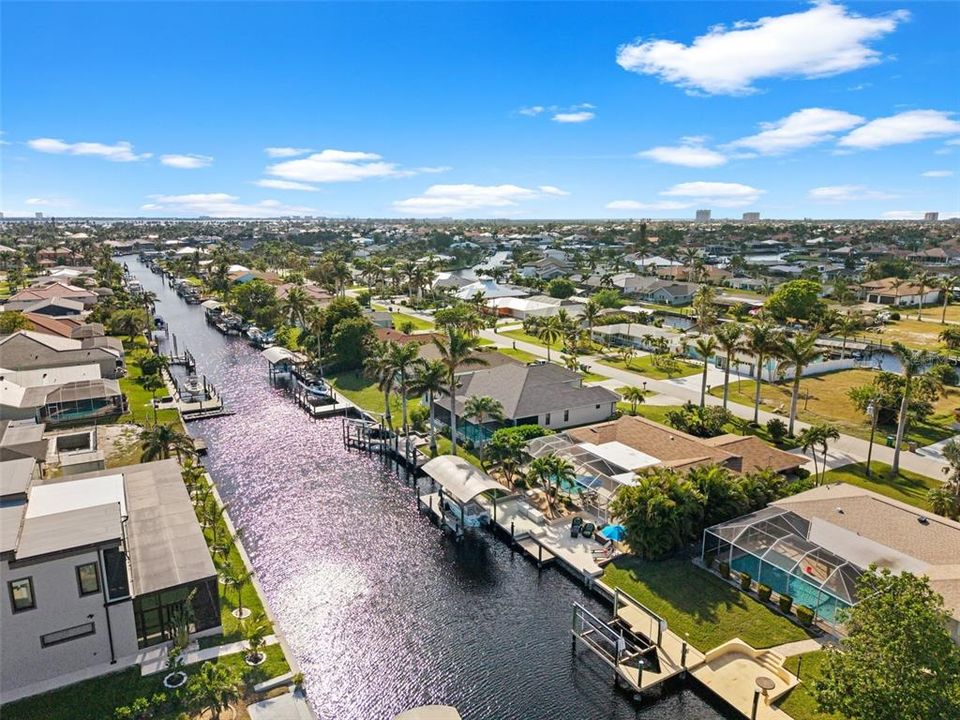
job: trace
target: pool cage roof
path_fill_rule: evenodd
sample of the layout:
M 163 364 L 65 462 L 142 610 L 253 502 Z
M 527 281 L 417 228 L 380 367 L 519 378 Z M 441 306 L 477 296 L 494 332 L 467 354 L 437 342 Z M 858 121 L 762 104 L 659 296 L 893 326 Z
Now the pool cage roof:
M 808 539 L 811 525 L 810 521 L 788 510 L 771 506 L 758 511 L 708 528 L 706 532 L 763 561 L 805 581 L 849 605 L 857 603 L 856 583 L 863 569 Z
M 604 459 L 561 434 L 556 434 L 536 438 L 528 442 L 525 450 L 533 459 L 554 454 L 566 459 L 573 465 L 578 484 L 591 490 L 602 490 L 605 485 L 613 489 L 619 484 L 626 484 L 623 479 L 616 477 L 629 471 Z

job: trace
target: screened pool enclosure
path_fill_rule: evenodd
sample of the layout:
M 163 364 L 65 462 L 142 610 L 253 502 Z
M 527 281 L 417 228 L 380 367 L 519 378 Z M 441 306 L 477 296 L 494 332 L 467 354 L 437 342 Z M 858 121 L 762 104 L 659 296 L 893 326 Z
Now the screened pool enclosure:
M 810 521 L 788 510 L 771 506 L 760 511 L 705 529 L 703 541 L 703 558 L 714 556 L 718 562 L 727 562 L 733 571 L 748 573 L 755 581 L 771 587 L 774 592 L 791 596 L 795 605 L 804 605 L 814 610 L 818 619 L 832 626 L 839 623 L 837 612 L 856 604 L 856 582 L 863 569 L 810 540 L 812 525 Z

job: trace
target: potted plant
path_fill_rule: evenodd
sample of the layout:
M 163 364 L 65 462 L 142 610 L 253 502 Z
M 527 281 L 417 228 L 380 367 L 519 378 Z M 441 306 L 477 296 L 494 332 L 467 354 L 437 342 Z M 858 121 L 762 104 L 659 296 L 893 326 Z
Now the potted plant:
M 781 594 L 778 599 L 778 603 L 780 610 L 784 613 L 790 613 L 792 607 L 793 599 L 791 596 L 785 594 Z
M 752 578 L 750 574 L 745 572 L 740 572 L 740 587 L 743 591 L 748 592 L 751 588 L 752 582 Z
M 757 589 L 757 593 L 760 600 L 765 602 L 769 602 L 772 592 L 772 588 L 762 583 L 758 583 Z
M 796 615 L 801 624 L 805 626 L 809 626 L 812 625 L 814 618 L 814 611 L 810 608 L 800 604 L 796 609 Z
M 724 561 L 720 561 L 719 566 L 718 565 L 721 576 L 726 579 L 729 579 L 730 575 L 730 568 L 729 563 Z
M 193 622 L 192 600 L 197 590 L 193 590 L 181 604 L 172 611 L 170 616 L 172 644 L 167 654 L 167 669 L 171 671 L 163 678 L 163 685 L 169 689 L 180 688 L 187 680 L 187 675 L 182 669 L 185 663 L 183 654 L 189 643 L 190 628 Z

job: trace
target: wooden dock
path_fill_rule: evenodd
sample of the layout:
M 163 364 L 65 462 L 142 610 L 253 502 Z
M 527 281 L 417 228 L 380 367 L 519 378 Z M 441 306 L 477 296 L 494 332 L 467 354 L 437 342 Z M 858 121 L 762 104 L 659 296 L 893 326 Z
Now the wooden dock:
M 541 567 L 548 565 L 556 560 L 556 556 L 534 537 L 528 534 L 515 538 L 517 546 L 531 559 Z

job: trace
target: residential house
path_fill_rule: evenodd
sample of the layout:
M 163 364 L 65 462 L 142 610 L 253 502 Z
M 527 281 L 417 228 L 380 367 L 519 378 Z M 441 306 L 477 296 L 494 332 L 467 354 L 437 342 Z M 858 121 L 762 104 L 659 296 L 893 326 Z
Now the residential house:
M 541 364 L 525 365 L 506 363 L 499 366 L 466 372 L 460 376 L 461 385 L 457 392 L 456 408 L 458 435 L 474 442 L 484 442 L 497 427 L 508 425 L 538 424 L 545 428 L 558 429 L 599 421 L 610 417 L 615 411 L 619 395 L 605 388 L 584 386 L 580 375 L 555 364 Z M 504 417 L 502 421 L 489 421 L 479 425 L 475 419 L 466 420 L 463 416 L 464 406 L 470 396 L 490 396 L 501 403 Z M 437 420 L 447 427 L 450 423 L 450 397 L 445 395 L 435 400 Z
M 640 299 L 648 302 L 673 306 L 681 306 L 690 304 L 699 286 L 692 283 L 658 280 L 646 288 L 635 293 Z
M 939 302 L 941 289 L 929 287 L 922 288 L 914 283 L 896 278 L 885 278 L 883 279 L 861 283 L 860 288 L 861 294 L 865 302 L 884 305 L 901 306 L 916 306 L 922 301 L 925 306 Z
M 190 602 L 190 632 L 215 631 L 221 626 L 217 575 L 176 461 L 172 459 L 59 478 L 19 475 L 16 486 L 5 479 L 0 504 L 0 580 L 5 590 L 0 609 L 5 651 L 0 656 L 0 701 L 5 702 L 134 665 L 140 649 L 171 638 L 175 611 Z
M 675 329 L 670 327 L 659 327 L 634 322 L 636 323 L 620 323 L 594 326 L 591 337 L 595 342 L 616 347 L 631 347 L 650 352 L 656 352 L 664 342 L 667 349 L 671 353 L 680 352 L 683 342 L 683 335 Z
M 907 256 L 908 261 L 918 264 L 931 267 L 945 267 L 960 264 L 960 254 L 954 252 L 950 252 L 941 247 L 934 247 L 912 253 Z
M 66 284 L 59 281 L 45 285 L 26 288 L 12 295 L 4 304 L 3 309 L 7 311 L 21 311 L 39 301 L 57 298 L 79 302 L 87 309 L 93 307 L 98 299 L 98 294 L 88 289 Z
M 0 367 L 10 371 L 33 371 L 93 364 L 99 368 L 98 377 L 114 379 L 125 374 L 125 359 L 122 347 L 116 339 L 94 334 L 98 326 L 94 325 L 85 330 L 77 330 L 68 338 L 57 335 L 25 330 L 0 338 Z
M 470 300 L 479 293 L 486 299 L 508 297 L 524 297 L 530 295 L 530 291 L 524 288 L 508 285 L 500 284 L 493 280 L 488 278 L 482 278 L 458 289 L 455 294 L 458 299 L 465 300 Z

